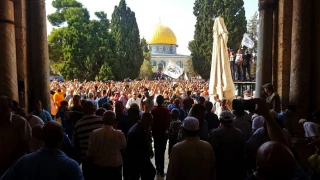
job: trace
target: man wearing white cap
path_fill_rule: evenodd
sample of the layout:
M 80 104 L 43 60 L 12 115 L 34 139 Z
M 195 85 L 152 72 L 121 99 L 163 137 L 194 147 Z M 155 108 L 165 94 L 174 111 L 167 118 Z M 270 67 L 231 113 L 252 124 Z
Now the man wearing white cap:
M 175 145 L 172 149 L 168 169 L 167 180 L 193 180 L 197 179 L 206 180 L 215 180 L 215 158 L 213 150 L 209 143 L 201 140 L 198 135 L 199 126 L 199 122 L 196 118 L 192 117 L 187 117 L 183 122 L 182 127 L 185 132 L 186 136 L 185 140 Z

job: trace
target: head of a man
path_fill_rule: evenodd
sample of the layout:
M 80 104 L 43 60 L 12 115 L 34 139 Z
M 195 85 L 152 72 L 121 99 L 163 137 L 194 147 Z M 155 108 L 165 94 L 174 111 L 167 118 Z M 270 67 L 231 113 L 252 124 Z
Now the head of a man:
M 146 112 L 146 113 L 143 114 L 141 120 L 140 119 L 141 124 L 144 129 L 149 129 L 153 124 L 153 117 L 151 113 Z
M 200 104 L 197 104 L 193 106 L 191 110 L 191 114 L 193 118 L 194 116 L 201 124 L 204 121 L 206 110 L 205 106 Z
M 116 122 L 116 116 L 114 112 L 112 111 L 105 111 L 103 115 L 103 121 L 104 125 L 114 126 Z
M 132 95 L 134 100 L 138 99 L 137 98 L 137 94 L 138 96 L 137 92 L 133 92 Z
M 150 96 L 149 92 L 147 91 L 144 92 L 145 97 L 149 98 Z
M 177 108 L 173 108 L 170 113 L 171 117 L 171 118 L 175 120 L 175 119 L 179 119 L 180 112 Z
M 107 110 L 113 110 L 113 108 L 111 104 L 107 102 L 103 104 L 102 107 L 103 108 Z
M 107 110 L 106 109 L 102 107 L 102 108 L 97 109 L 95 113 L 97 115 L 95 116 L 99 116 L 102 117 Z
M 199 96 L 199 104 L 204 105 L 206 100 L 205 99 L 202 95 L 200 98 Z
M 192 93 L 192 92 L 188 90 L 187 92 L 187 96 L 190 97 Z
M 94 115 L 96 110 L 96 109 L 93 103 L 89 101 L 85 101 L 83 104 L 83 109 L 84 115 Z
M 114 106 L 115 108 L 116 115 L 117 114 L 123 114 L 124 112 L 124 106 L 122 102 L 120 101 L 116 101 Z
M 140 120 L 140 113 L 138 109 L 134 108 L 129 108 L 127 114 L 128 112 L 128 119 L 131 121 L 138 122 L 136 121 Z
M 62 125 L 55 121 L 51 121 L 46 123 L 45 123 L 41 130 L 42 134 L 42 139 L 44 143 L 44 146 L 50 149 L 60 149 L 61 145 L 63 141 L 63 130 Z
M 9 122 L 10 120 L 10 118 L 13 106 L 12 101 L 9 97 L 2 95 L 0 95 L 0 124 L 5 124 Z
M 249 90 L 245 90 L 244 93 L 244 97 L 250 97 L 251 95 Z
M 184 119 L 182 126 L 184 131 L 186 135 L 186 137 L 196 137 L 198 136 L 199 126 L 199 122 L 197 118 L 193 117 L 188 117 Z
M 164 102 L 164 97 L 162 95 L 158 95 L 156 99 L 156 101 L 158 105 L 158 106 L 162 106 Z
M 73 105 L 76 106 L 81 106 L 81 97 L 78 95 L 74 95 L 73 98 Z
M 181 100 L 178 98 L 177 97 L 174 101 L 174 103 L 177 107 L 181 105 Z
M 291 180 L 293 177 L 295 169 L 296 162 L 294 157 L 290 150 L 284 145 L 280 143 L 272 141 L 270 141 L 261 145 L 257 153 L 257 158 L 256 162 L 258 175 L 260 179 L 267 180 L 281 179 L 282 180 Z
M 219 100 L 219 95 L 217 94 L 214 95 L 214 100 L 217 101 Z
M 245 53 L 246 56 L 248 54 L 248 50 L 246 50 Z
M 60 104 L 62 109 L 67 110 L 68 108 L 68 102 L 64 100 L 65 101 L 61 101 Z
M 223 126 L 230 125 L 233 121 L 233 119 L 234 115 L 229 111 L 222 111 L 220 114 L 219 120 L 220 118 L 220 122 Z
M 264 92 L 270 95 L 271 94 L 274 92 L 274 88 L 272 84 L 270 83 L 268 83 L 262 86 L 262 87 L 264 90 Z
M 93 92 L 89 92 L 88 95 L 89 99 L 94 100 L 94 93 Z
M 41 112 L 43 109 L 42 101 L 38 99 L 35 101 L 35 108 L 36 112 Z
M 211 112 L 213 108 L 213 103 L 209 101 L 206 101 L 204 104 L 205 107 L 207 112 Z
M 26 119 L 28 119 L 28 114 L 24 108 L 19 108 L 15 111 L 15 115 L 16 114 Z
M 132 103 L 130 106 L 130 108 L 133 108 L 138 110 L 139 112 L 140 110 L 139 105 L 136 103 Z
M 102 97 L 102 95 L 101 91 L 97 91 L 97 97 L 100 98 Z

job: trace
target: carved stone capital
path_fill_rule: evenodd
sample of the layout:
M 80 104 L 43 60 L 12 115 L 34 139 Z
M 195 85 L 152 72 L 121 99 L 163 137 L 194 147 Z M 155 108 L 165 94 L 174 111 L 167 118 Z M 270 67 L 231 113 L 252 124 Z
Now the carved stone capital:
M 259 0 L 258 7 L 259 11 L 263 10 L 272 9 L 272 10 L 275 9 L 276 5 L 275 1 L 273 0 Z

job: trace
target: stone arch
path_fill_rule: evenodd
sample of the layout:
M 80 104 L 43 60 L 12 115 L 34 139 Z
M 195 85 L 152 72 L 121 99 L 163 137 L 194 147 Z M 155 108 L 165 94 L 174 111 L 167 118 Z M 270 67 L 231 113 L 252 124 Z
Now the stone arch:
M 182 68 L 183 68 L 183 62 L 181 61 L 177 61 L 176 64 Z
M 157 66 L 157 62 L 155 60 L 151 60 L 151 65 L 153 66 Z

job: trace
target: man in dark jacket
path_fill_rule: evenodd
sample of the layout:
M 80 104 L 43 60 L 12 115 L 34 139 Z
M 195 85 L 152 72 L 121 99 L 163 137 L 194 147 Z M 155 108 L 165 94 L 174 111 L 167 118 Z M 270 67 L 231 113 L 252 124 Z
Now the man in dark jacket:
M 139 180 L 139 176 L 143 180 L 147 180 L 154 179 L 156 172 L 151 160 L 153 156 L 152 145 L 151 132 L 150 128 L 153 122 L 152 114 L 148 113 L 144 113 L 141 120 L 132 127 L 129 131 L 127 135 L 127 142 L 126 157 L 128 161 L 128 171 L 129 169 L 128 175 L 130 180 Z

